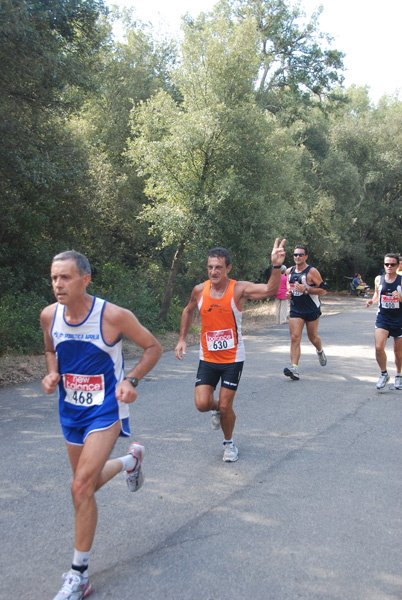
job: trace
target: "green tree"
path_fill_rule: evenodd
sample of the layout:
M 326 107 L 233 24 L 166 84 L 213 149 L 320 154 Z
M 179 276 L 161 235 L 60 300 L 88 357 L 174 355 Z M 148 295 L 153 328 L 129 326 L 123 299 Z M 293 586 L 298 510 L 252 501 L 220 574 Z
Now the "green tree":
M 124 37 L 102 50 L 96 93 L 88 96 L 82 109 L 73 121 L 73 126 L 85 145 L 94 187 L 92 207 L 96 214 L 98 236 L 103 239 L 102 248 L 97 243 L 97 238 L 89 241 L 90 251 L 96 263 L 109 262 L 110 255 L 130 269 L 137 269 L 145 259 L 151 263 L 151 255 L 155 253 L 154 244 L 149 238 L 146 225 L 137 219 L 146 199 L 143 190 L 144 186 L 142 178 L 137 175 L 126 155 L 127 139 L 130 134 L 130 110 L 162 88 L 170 89 L 170 71 L 175 60 L 175 45 L 169 40 L 155 41 L 152 28 L 133 18 L 131 11 L 114 12 L 114 17 L 123 25 Z
M 299 115 L 303 108 L 323 99 L 342 83 L 343 53 L 331 48 L 333 38 L 319 30 L 319 18 L 322 12 L 322 6 L 313 14 L 309 22 L 305 21 L 305 14 L 298 4 L 293 5 L 285 0 L 222 0 L 219 6 L 225 11 L 229 9 L 236 17 L 242 19 L 251 14 L 255 19 L 260 42 L 260 73 L 257 91 L 257 97 L 260 104 L 275 114 L 282 113 L 295 116 Z
M 360 88 L 353 88 L 348 92 L 351 102 L 348 110 L 343 111 L 342 117 L 334 119 L 331 129 L 332 144 L 340 152 L 347 156 L 351 164 L 359 173 L 360 192 L 358 196 L 353 197 L 349 203 L 348 236 L 354 241 L 351 254 L 345 253 L 343 257 L 349 264 L 356 263 L 356 257 L 375 272 L 385 252 L 390 251 L 401 252 L 400 234 L 402 222 L 402 156 L 400 150 L 402 142 L 402 103 L 395 97 L 384 97 L 375 108 L 369 103 L 367 90 Z M 361 269 L 359 261 L 357 269 Z
M 179 104 L 165 92 L 161 92 L 138 108 L 133 115 L 133 139 L 130 144 L 129 155 L 146 181 L 145 192 L 152 202 L 144 208 L 143 216 L 150 224 L 150 229 L 161 241 L 161 246 L 174 248 L 174 254 L 159 318 L 163 320 L 169 307 L 179 267 L 185 252 L 187 256 L 204 255 L 210 245 L 227 245 L 233 248 L 236 265 L 240 272 L 247 270 L 250 277 L 266 266 L 268 250 L 264 248 L 265 258 L 261 258 L 261 245 L 266 242 L 269 229 L 269 207 L 275 202 L 274 193 L 269 198 L 269 190 L 275 190 L 275 183 L 269 177 L 275 169 L 275 161 L 267 150 L 275 125 L 255 103 L 254 85 L 258 74 L 258 40 L 254 18 L 249 18 L 235 24 L 222 17 L 202 15 L 197 20 L 187 19 L 184 26 L 185 35 L 180 66 L 174 80 L 182 98 Z
M 374 275 L 385 251 L 400 251 L 399 235 L 401 223 L 401 162 L 400 145 L 401 103 L 395 98 L 384 98 L 377 107 L 371 105 L 366 88 L 351 88 L 347 93 L 347 102 L 339 104 L 338 109 L 329 113 L 315 110 L 310 111 L 309 122 L 301 122 L 293 124 L 292 131 L 295 142 L 302 147 L 304 156 L 300 164 L 300 171 L 304 182 L 301 203 L 293 221 L 301 236 L 311 247 L 326 274 L 338 288 L 342 286 L 343 275 L 351 276 L 357 271 Z
M 0 204 L 2 219 L 0 226 L 0 282 L 2 293 L 13 288 L 25 289 L 43 285 L 41 276 L 48 270 L 49 249 L 62 239 L 70 238 L 74 223 L 81 224 L 83 212 L 81 205 L 86 179 L 85 160 L 80 143 L 70 133 L 66 124 L 66 116 L 77 108 L 82 100 L 82 94 L 93 88 L 93 74 L 97 67 L 97 52 L 105 37 L 105 31 L 98 23 L 99 16 L 105 12 L 102 0 L 90 0 L 86 2 L 49 0 L 4 0 L 0 5 L 0 58 L 2 66 L 0 92 L 0 129 L 2 140 L 0 151 Z

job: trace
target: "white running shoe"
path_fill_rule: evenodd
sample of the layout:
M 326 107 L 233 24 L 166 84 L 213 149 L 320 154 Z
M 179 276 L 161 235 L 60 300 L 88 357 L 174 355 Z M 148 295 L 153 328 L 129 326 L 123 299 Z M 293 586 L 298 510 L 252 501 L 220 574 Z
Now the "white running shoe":
M 397 389 L 402 389 L 402 375 L 396 375 L 395 378 L 394 388 Z
M 73 570 L 63 574 L 62 577 L 65 581 L 62 587 L 53 600 L 80 600 L 87 597 L 93 590 L 88 578 L 88 572 L 87 570 L 83 573 Z
M 289 377 L 293 380 L 299 380 L 299 374 L 297 370 L 297 367 L 293 366 L 289 366 L 291 367 L 285 367 L 284 372 L 285 376 Z
M 132 471 L 126 471 L 126 479 L 127 485 L 131 492 L 135 492 L 139 490 L 143 484 L 145 478 L 141 468 L 141 464 L 145 454 L 145 450 L 144 446 L 135 442 L 130 445 L 129 452 L 128 450 L 127 454 L 131 454 L 136 461 L 136 465 Z
M 327 363 L 327 359 L 323 349 L 321 350 L 323 351 L 319 352 L 317 351 L 318 360 L 319 360 L 321 366 L 325 367 Z
M 221 414 L 219 410 L 220 409 L 216 410 L 212 410 L 211 422 L 211 426 L 213 428 L 211 429 L 218 430 L 221 428 Z
M 238 450 L 236 446 L 233 442 L 223 442 L 224 448 L 223 457 L 223 461 L 228 462 L 234 462 L 238 460 Z
M 376 388 L 379 389 L 383 389 L 390 378 L 390 376 L 387 371 L 387 373 L 383 374 L 381 374 L 376 385 Z

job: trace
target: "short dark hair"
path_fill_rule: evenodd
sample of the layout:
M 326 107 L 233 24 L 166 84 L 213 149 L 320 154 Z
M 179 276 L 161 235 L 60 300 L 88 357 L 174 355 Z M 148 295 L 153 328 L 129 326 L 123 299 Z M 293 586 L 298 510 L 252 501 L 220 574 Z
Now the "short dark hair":
M 231 261 L 231 256 L 229 252 L 226 248 L 220 247 L 216 247 L 212 249 L 208 252 L 208 257 L 225 258 L 225 262 L 226 266 L 227 267 L 232 264 Z
M 308 247 L 305 245 L 300 244 L 296 244 L 294 248 L 295 249 L 303 249 L 306 255 L 308 255 Z
M 65 251 L 54 256 L 52 260 L 52 264 L 57 261 L 70 260 L 74 260 L 74 261 L 81 276 L 87 274 L 91 274 L 91 269 L 90 264 L 88 260 L 84 255 L 77 252 L 73 250 L 68 250 L 70 251 Z
M 392 258 L 396 260 L 398 262 L 399 262 L 399 258 L 398 254 L 394 253 L 387 253 L 384 258 Z

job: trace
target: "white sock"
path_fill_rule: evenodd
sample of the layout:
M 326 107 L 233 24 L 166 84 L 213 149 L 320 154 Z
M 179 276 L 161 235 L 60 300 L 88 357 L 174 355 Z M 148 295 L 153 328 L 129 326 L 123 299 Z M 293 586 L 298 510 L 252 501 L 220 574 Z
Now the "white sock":
M 233 439 L 232 438 L 229 440 L 224 439 L 224 440 L 223 444 L 228 444 L 233 443 Z
M 129 471 L 133 471 L 137 463 L 137 459 L 132 456 L 131 454 L 128 454 L 122 457 L 119 457 L 119 460 L 122 462 L 123 468 L 122 470 Z
M 74 548 L 74 553 L 73 558 L 72 565 L 76 567 L 88 567 L 88 564 L 90 555 L 90 551 L 86 552 L 81 552 L 75 549 Z

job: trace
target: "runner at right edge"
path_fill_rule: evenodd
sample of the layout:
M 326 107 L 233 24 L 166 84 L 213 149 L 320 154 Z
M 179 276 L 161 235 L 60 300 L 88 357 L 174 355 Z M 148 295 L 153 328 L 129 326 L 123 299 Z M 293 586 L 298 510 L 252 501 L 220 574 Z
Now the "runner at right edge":
M 398 254 L 389 253 L 385 255 L 384 262 L 385 273 L 377 276 L 375 279 L 375 291 L 372 298 L 366 301 L 366 306 L 369 307 L 374 303 L 378 302 L 378 309 L 375 326 L 375 349 L 376 359 L 381 372 L 375 388 L 383 390 L 390 378 L 387 368 L 387 356 L 385 350 L 386 342 L 389 337 L 394 337 L 394 355 L 396 370 L 394 389 L 402 389 L 402 376 L 401 372 L 402 366 L 402 292 L 401 288 L 402 282 L 402 276 L 397 273 L 399 261 Z

